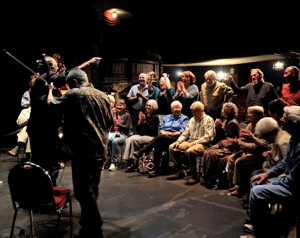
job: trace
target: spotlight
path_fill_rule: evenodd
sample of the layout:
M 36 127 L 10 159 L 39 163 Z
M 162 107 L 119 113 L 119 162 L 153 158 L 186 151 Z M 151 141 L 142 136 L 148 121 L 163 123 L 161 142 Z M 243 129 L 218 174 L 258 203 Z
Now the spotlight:
M 117 13 L 115 11 L 112 13 L 112 17 L 115 18 L 117 17 Z

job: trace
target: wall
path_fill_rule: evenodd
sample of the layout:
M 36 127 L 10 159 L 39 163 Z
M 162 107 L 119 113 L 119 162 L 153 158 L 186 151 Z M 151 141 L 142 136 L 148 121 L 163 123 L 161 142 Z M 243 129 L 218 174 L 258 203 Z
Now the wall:
M 265 79 L 267 82 L 271 82 L 274 86 L 278 85 L 282 85 L 285 81 L 283 77 L 283 71 L 275 71 L 272 67 L 275 62 L 267 61 L 259 62 L 246 64 L 234 65 L 222 66 L 222 72 L 225 73 L 230 71 L 230 68 L 234 68 L 234 74 L 238 76 L 238 86 L 242 86 L 248 83 L 251 68 L 258 68 L 262 70 L 265 75 Z M 189 70 L 195 74 L 196 78 L 196 83 L 199 87 L 204 81 L 204 73 L 208 70 L 213 70 L 217 73 L 221 71 L 221 66 L 204 66 L 182 67 L 178 67 L 164 66 L 162 71 L 170 75 L 170 80 L 176 82 L 181 79 L 177 74 L 178 72 L 182 72 L 186 70 Z M 288 58 L 283 60 L 285 66 L 289 66 L 293 65 L 299 67 L 299 59 L 292 59 Z

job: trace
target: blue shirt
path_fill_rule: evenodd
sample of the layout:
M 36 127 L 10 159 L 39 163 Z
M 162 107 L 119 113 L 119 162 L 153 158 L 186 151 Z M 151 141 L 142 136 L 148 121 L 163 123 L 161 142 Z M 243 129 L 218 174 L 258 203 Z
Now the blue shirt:
M 30 96 L 29 91 L 25 91 L 22 97 L 21 102 L 21 107 L 24 108 L 28 108 L 30 105 Z
M 179 116 L 175 116 L 172 114 L 168 114 L 170 115 L 166 115 L 163 119 L 163 122 L 159 129 L 158 133 L 161 134 L 159 133 L 163 130 L 165 131 L 176 132 L 180 131 L 182 133 L 184 132 L 186 127 L 189 120 L 189 119 L 186 115 L 180 114 Z
M 134 110 L 140 111 L 145 110 L 145 102 L 142 97 L 138 97 L 138 99 L 132 106 Z M 138 91 L 140 91 L 140 86 L 138 83 L 137 85 L 133 85 L 128 93 L 127 97 L 135 97 Z M 143 88 L 142 92 L 145 97 L 148 97 L 148 85 L 147 85 Z
M 284 157 L 278 164 L 273 167 L 267 172 L 268 174 L 268 178 L 270 178 L 278 176 L 285 172 L 286 176 L 278 179 L 279 180 L 271 183 L 275 185 L 280 185 L 287 189 L 288 190 L 293 193 L 298 193 L 299 195 L 300 188 L 299 190 L 300 182 L 300 145 L 299 140 L 296 140 L 291 137 L 286 153 Z

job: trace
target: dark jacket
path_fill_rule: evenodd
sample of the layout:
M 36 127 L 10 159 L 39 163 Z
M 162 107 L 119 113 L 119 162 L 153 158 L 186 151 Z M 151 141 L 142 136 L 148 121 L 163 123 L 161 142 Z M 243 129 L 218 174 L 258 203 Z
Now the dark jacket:
M 136 128 L 137 131 L 139 135 L 144 136 L 142 135 L 154 136 L 152 137 L 157 136 L 158 132 L 159 124 L 160 124 L 158 115 L 154 113 L 150 117 L 146 115 L 146 123 L 144 124 L 138 124 Z

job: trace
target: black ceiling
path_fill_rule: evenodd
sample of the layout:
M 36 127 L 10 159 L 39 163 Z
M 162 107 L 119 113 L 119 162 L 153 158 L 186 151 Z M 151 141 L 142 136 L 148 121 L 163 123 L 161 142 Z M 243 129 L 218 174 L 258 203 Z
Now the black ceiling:
M 298 32 L 299 27 L 298 14 L 291 6 L 277 5 L 256 5 L 253 1 L 248 4 L 244 2 L 233 3 L 226 1 L 182 1 L 151 0 L 147 1 L 127 0 L 127 9 L 133 14 L 133 18 L 127 19 L 120 19 L 117 26 L 111 27 L 94 18 L 95 12 L 100 10 L 103 1 L 87 1 L 79 0 L 73 1 L 71 5 L 65 1 L 41 1 L 37 3 L 26 2 L 6 1 L 3 6 L 4 16 L 3 20 L 4 48 L 12 49 L 16 52 L 21 52 L 28 55 L 32 52 L 50 51 L 52 53 L 56 51 L 72 52 L 75 45 L 82 44 L 98 44 L 102 39 L 101 54 L 108 56 L 132 56 L 143 57 L 148 54 L 160 54 L 164 63 L 172 63 L 191 62 L 222 57 L 231 57 L 286 52 L 300 50 Z M 117 7 L 118 1 L 106 1 Z

